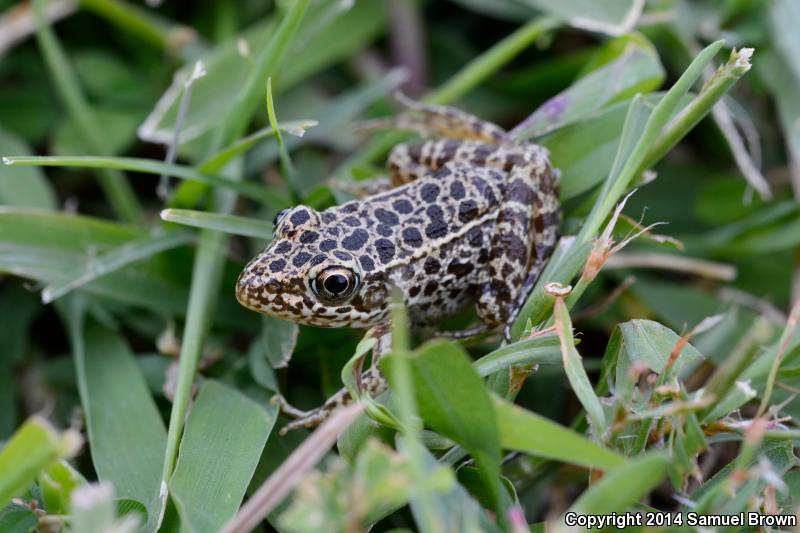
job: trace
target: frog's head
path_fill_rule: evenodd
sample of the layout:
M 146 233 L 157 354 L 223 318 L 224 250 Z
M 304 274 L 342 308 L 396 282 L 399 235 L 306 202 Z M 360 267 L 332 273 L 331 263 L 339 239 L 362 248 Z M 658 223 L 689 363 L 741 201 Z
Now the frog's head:
M 281 212 L 274 219 L 274 241 L 247 265 L 238 278 L 236 292 L 237 300 L 247 308 L 269 315 L 303 324 L 330 327 L 368 327 L 384 320 L 388 312 L 387 289 L 382 275 L 364 273 L 356 257 L 338 244 L 332 248 L 330 236 L 323 236 L 324 231 L 322 215 L 309 207 L 301 205 Z

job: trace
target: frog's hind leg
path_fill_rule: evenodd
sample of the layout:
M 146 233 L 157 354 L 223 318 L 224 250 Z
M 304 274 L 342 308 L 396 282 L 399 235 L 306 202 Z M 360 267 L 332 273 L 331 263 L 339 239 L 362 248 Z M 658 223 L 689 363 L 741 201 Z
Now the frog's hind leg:
M 511 167 L 505 192 L 501 202 L 490 246 L 487 278 L 480 292 L 476 306 L 478 314 L 483 321 L 492 326 L 504 326 L 515 318 L 541 273 L 555 246 L 560 218 L 560 210 L 558 206 L 556 175 L 549 165 L 543 151 L 525 154 Z
M 430 138 L 446 138 L 458 140 L 478 140 L 494 144 L 498 144 L 507 138 L 507 132 L 498 126 L 454 107 L 421 103 L 413 100 L 400 93 L 396 93 L 395 98 L 406 109 L 394 116 L 384 117 L 364 123 L 358 128 L 363 131 L 392 128 L 413 131 Z

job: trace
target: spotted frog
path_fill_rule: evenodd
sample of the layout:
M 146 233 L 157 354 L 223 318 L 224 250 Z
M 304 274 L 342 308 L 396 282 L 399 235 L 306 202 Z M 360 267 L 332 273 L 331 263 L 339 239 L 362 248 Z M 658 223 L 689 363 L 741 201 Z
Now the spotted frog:
M 400 97 L 407 110 L 390 120 L 395 127 L 418 131 L 431 139 L 420 144 L 399 144 L 393 148 L 388 161 L 389 176 L 372 183 L 375 194 L 318 212 L 303 204 L 279 213 L 274 222 L 274 241 L 245 267 L 237 282 L 236 297 L 243 306 L 259 312 L 311 326 L 369 328 L 388 324 L 393 287 L 401 294 L 412 327 L 434 326 L 473 304 L 481 323 L 451 336 L 466 336 L 510 325 L 523 305 L 554 248 L 561 216 L 558 198 L 558 173 L 551 168 L 545 148 L 528 142 L 511 140 L 502 128 L 450 107 L 425 105 Z M 373 364 L 371 379 L 373 394 L 385 387 Z M 324 413 L 303 413 L 299 425 L 317 422 Z M 325 404 L 332 407 L 347 400 L 346 392 Z

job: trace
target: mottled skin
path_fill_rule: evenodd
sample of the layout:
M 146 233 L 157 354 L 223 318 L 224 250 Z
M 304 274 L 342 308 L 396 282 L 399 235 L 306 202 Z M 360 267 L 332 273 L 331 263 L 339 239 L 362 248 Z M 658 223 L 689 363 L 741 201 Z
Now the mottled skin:
M 320 212 L 302 205 L 283 212 L 277 216 L 273 242 L 247 265 L 237 283 L 237 298 L 246 308 L 312 326 L 368 328 L 388 322 L 392 288 L 396 286 L 407 307 L 411 326 L 432 326 L 473 304 L 482 323 L 469 334 L 507 325 L 515 318 L 555 246 L 560 218 L 556 174 L 550 167 L 545 149 L 535 144 L 507 139 L 504 130 L 452 108 L 427 106 L 402 99 L 409 110 L 395 118 L 394 125 L 443 139 L 415 145 L 399 144 L 389 157 L 389 179 L 383 182 L 394 188 Z M 365 374 L 366 387 L 373 393 L 385 387 L 374 369 Z M 345 393 L 323 405 L 323 415 L 347 399 Z M 319 422 L 319 412 L 298 423 Z

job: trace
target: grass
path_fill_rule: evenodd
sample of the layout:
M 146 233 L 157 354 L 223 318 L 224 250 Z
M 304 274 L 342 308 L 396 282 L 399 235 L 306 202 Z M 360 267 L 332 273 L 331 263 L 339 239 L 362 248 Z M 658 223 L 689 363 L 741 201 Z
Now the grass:
M 800 374 L 799 231 L 796 95 L 800 88 L 791 32 L 800 22 L 789 0 L 768 3 L 643 5 L 636 1 L 598 0 L 589 11 L 572 2 L 419 2 L 398 18 L 387 1 L 293 0 L 272 8 L 215 1 L 193 11 L 140 7 L 122 0 L 92 0 L 54 28 L 37 15 L 35 35 L 8 50 L 0 72 L 0 187 L 0 466 L 0 531 L 268 531 L 521 531 L 563 527 L 567 513 L 648 512 L 731 514 L 750 511 L 789 514 L 800 512 L 800 472 L 797 457 Z M 270 238 L 274 214 L 300 201 L 320 210 L 348 199 L 332 182 L 380 175 L 387 151 L 410 135 L 390 130 L 366 140 L 355 124 L 393 112 L 392 94 L 408 77 L 396 62 L 414 67 L 413 80 L 425 79 L 424 102 L 458 105 L 548 148 L 561 174 L 562 240 L 512 329 L 512 343 L 491 335 L 458 343 L 409 329 L 403 308 L 394 311 L 392 352 L 379 363 L 391 389 L 338 412 L 317 430 L 279 435 L 287 420 L 276 412 L 277 393 L 303 409 L 318 405 L 344 384 L 354 391 L 357 370 L 372 340 L 359 331 L 313 329 L 249 312 L 237 304 L 232 291 L 238 271 Z M 393 36 L 423 32 L 422 52 L 392 48 Z M 59 114 L 36 99 L 58 95 Z M 207 73 L 185 84 L 199 60 Z M 161 175 L 175 181 L 173 188 L 157 186 Z

